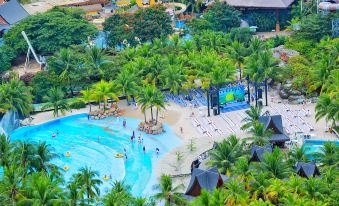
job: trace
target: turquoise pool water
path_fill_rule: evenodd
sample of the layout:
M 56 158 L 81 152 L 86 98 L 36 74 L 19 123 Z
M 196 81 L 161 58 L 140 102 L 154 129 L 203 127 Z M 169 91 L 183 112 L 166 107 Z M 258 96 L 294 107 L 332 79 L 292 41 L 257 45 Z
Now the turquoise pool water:
M 325 140 L 305 140 L 303 146 L 305 147 L 307 156 L 311 159 L 313 159 L 312 153 L 313 154 L 319 152 L 321 152 L 321 148 L 322 148 L 324 143 L 329 142 Z M 333 141 L 338 145 L 339 145 L 339 141 Z
M 113 180 L 123 180 L 126 184 L 130 186 L 132 194 L 138 196 L 146 196 L 154 193 L 154 186 L 157 182 L 153 170 L 158 159 L 167 152 L 181 143 L 180 139 L 176 137 L 168 125 L 164 125 L 166 133 L 159 135 L 148 135 L 137 131 L 137 127 L 140 120 L 130 118 L 126 118 L 127 123 L 127 127 L 123 128 L 122 123 L 123 119 L 109 118 L 102 120 L 87 120 L 87 114 L 79 114 L 55 120 L 35 126 L 23 127 L 16 130 L 10 135 L 11 141 L 20 140 L 31 142 L 45 141 L 53 147 L 60 158 L 53 160 L 54 163 L 62 168 L 69 165 L 69 170 L 64 172 L 65 179 L 69 180 L 73 174 L 77 172 L 79 168 L 86 165 L 99 172 L 101 180 L 106 175 L 112 175 L 112 180 L 103 182 L 100 193 L 105 194 L 109 189 Z M 143 143 L 139 145 L 138 140 L 131 142 L 130 138 L 134 130 L 137 139 L 140 133 L 143 139 Z M 116 153 L 124 153 L 124 147 L 127 151 L 127 159 L 121 158 L 115 158 Z M 156 147 L 161 150 L 158 156 L 155 151 Z M 53 139 L 52 134 L 58 132 L 60 133 Z M 66 152 L 70 152 L 72 156 L 66 157 Z M 147 148 L 144 154 L 142 147 Z

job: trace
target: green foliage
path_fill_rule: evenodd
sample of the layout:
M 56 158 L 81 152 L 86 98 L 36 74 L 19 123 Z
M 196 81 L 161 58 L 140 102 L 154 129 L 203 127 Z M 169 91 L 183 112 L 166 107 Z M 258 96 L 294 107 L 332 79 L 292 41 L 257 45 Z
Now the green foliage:
M 21 34 L 22 31 L 25 31 L 33 46 L 37 53 L 42 54 L 50 54 L 57 51 L 63 47 L 67 47 L 73 44 L 81 44 L 87 41 L 88 36 L 94 35 L 96 31 L 95 26 L 80 17 L 78 10 L 60 9 L 56 8 L 44 13 L 39 13 L 39 14 L 30 16 L 12 27 L 5 35 L 5 44 L 16 50 L 20 55 L 26 52 L 28 47 L 26 42 Z M 73 13 L 70 11 L 76 11 L 77 13 Z
M 8 110 L 12 110 L 19 113 L 20 114 L 24 115 L 24 116 L 29 114 L 32 109 L 31 105 L 32 101 L 32 96 L 30 91 L 31 89 L 30 88 L 25 86 L 25 85 L 22 81 L 15 79 L 11 79 L 8 83 L 4 83 L 0 85 L 0 113 L 4 113 Z
M 248 10 L 243 13 L 242 17 L 246 20 L 247 20 L 250 26 L 256 26 L 258 27 L 257 31 L 264 32 L 271 31 L 276 29 L 276 16 L 275 11 L 269 10 Z M 291 16 L 288 10 L 284 10 L 279 12 L 280 25 L 281 29 L 283 29 L 287 26 L 287 22 L 290 20 Z
M 248 45 L 248 44 L 252 38 L 252 35 L 249 28 L 232 28 L 230 32 L 230 40 L 234 42 L 235 41 L 241 42 L 242 43 L 246 45 Z
M 161 6 L 155 6 L 143 9 L 142 9 L 133 14 L 122 14 L 118 13 L 107 19 L 104 24 L 104 30 L 110 32 L 108 36 L 108 41 L 111 46 L 115 46 L 117 45 L 122 46 L 135 45 L 139 43 L 138 38 L 143 42 L 146 42 L 162 36 L 166 36 L 172 33 L 171 20 L 169 14 L 165 12 L 165 8 Z
M 48 75 L 48 73 L 44 71 L 42 71 L 37 73 L 36 73 L 31 82 L 30 81 L 30 85 L 32 88 L 32 94 L 34 98 L 33 98 L 36 103 L 40 103 L 43 102 L 43 98 L 50 89 L 55 86 L 55 85 L 51 79 L 52 75 Z
M 240 20 L 240 12 L 235 9 L 227 4 L 218 1 L 209 7 L 208 7 L 206 12 L 204 12 L 200 18 L 201 19 L 194 20 L 189 24 L 192 29 L 193 32 L 198 33 L 204 30 L 211 30 L 216 31 L 229 32 L 232 28 L 239 27 L 241 21 Z
M 78 100 L 77 101 L 70 103 L 70 109 L 78 109 L 85 108 L 86 107 L 86 103 L 84 101 Z
M 11 68 L 11 63 L 16 57 L 16 53 L 14 49 L 6 45 L 4 45 L 0 47 L 0 75 L 4 74 L 3 73 Z
M 44 96 L 44 100 L 47 102 L 42 108 L 42 110 L 45 110 L 51 108 L 53 109 L 53 115 L 58 117 L 59 115 L 59 111 L 63 114 L 70 109 L 68 103 L 64 97 L 64 93 L 60 88 L 56 87 L 54 87 L 48 91 L 46 96 Z

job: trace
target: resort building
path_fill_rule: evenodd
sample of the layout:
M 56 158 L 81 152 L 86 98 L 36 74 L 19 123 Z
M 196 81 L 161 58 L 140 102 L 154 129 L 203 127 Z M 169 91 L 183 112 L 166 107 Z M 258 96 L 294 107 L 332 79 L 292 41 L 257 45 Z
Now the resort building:
M 318 176 L 320 176 L 320 174 L 319 170 L 314 162 L 307 163 L 303 162 L 297 162 L 296 167 L 296 172 L 299 176 L 308 178 Z
M 30 15 L 28 13 L 17 0 L 10 0 L 8 1 L 0 0 L 0 37 L 2 36 L 1 34 L 6 30 L 7 30 L 12 26 L 15 24 Z
M 284 12 L 289 9 L 294 1 L 295 0 L 222 0 L 225 2 L 229 5 L 234 7 L 244 12 L 249 11 L 257 10 L 258 11 L 274 11 L 275 13 L 276 26 L 275 30 L 280 32 L 280 20 L 282 16 L 282 15 L 286 15 Z
M 196 168 L 194 168 L 191 175 L 191 179 L 186 192 L 185 195 L 195 197 L 200 195 L 202 189 L 212 192 L 215 188 L 219 188 L 222 187 L 224 180 L 225 182 L 228 178 L 227 176 L 221 175 L 216 167 L 215 167 L 208 170 L 204 170 Z
M 261 162 L 263 158 L 263 155 L 266 153 L 272 153 L 272 146 L 268 144 L 269 145 L 266 145 L 262 147 L 257 145 L 253 145 L 251 148 L 250 153 L 251 156 L 249 162 Z
M 270 139 L 270 143 L 274 145 L 275 146 L 284 147 L 286 141 L 290 141 L 290 139 L 284 132 L 284 130 L 282 120 L 282 116 L 280 115 L 275 115 L 271 116 L 263 116 L 259 117 L 259 122 L 263 123 L 265 126 L 265 128 L 266 130 L 271 129 L 273 133 L 271 138 Z

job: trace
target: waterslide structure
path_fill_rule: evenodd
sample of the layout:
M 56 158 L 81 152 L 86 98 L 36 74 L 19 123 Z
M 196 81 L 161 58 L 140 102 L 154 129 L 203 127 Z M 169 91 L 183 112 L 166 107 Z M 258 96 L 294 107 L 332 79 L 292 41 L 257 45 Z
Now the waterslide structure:
M 318 4 L 318 8 L 320 11 L 329 12 L 339 12 L 339 0 L 325 0 L 327 1 L 323 1 Z

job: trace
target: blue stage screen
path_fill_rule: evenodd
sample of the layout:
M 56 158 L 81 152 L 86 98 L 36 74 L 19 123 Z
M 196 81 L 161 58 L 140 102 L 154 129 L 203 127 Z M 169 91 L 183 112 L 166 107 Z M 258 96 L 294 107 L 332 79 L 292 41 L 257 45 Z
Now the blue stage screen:
M 219 104 L 222 105 L 233 102 L 240 102 L 245 100 L 245 92 L 244 87 L 243 85 L 239 85 L 237 86 L 233 86 L 219 89 Z

